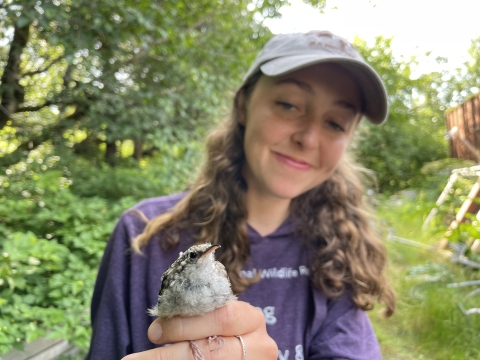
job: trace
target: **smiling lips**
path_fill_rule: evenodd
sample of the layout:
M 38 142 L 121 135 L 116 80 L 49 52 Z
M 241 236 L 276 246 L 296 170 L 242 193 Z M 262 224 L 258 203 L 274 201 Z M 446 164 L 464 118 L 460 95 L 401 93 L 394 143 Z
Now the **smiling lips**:
M 278 160 L 282 163 L 294 169 L 303 171 L 310 170 L 313 166 L 305 162 L 285 155 L 277 152 L 273 152 L 274 156 Z

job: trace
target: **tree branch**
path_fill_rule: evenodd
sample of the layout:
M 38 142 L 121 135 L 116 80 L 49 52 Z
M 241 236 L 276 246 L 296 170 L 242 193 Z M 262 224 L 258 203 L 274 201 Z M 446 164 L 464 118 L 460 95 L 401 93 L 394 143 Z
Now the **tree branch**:
M 24 141 L 12 152 L 0 158 L 0 167 L 7 167 L 15 164 L 25 159 L 29 152 L 37 147 L 44 142 L 51 138 L 52 133 L 56 130 L 60 130 L 62 126 L 58 123 L 48 128 L 43 130 L 41 133 L 30 137 Z
M 44 127 L 41 133 L 31 136 L 25 140 L 12 152 L 0 158 L 0 167 L 7 167 L 15 164 L 25 159 L 29 152 L 48 140 L 54 138 L 55 133 L 59 134 L 69 128 L 68 122 L 65 120 L 77 120 L 81 118 L 85 115 L 84 109 L 79 109 L 69 116 L 61 118 L 54 124 L 48 127 Z
M 62 55 L 55 59 L 47 66 L 41 69 L 40 69 L 33 71 L 27 72 L 22 75 L 22 77 L 31 76 L 42 73 L 46 71 L 50 68 L 56 63 L 60 61 L 65 57 Z
M 8 118 L 12 117 L 11 116 L 8 110 L 0 103 L 0 110 L 4 115 L 5 116 Z
M 66 69 L 63 77 L 63 81 L 64 89 L 68 88 L 68 86 L 71 80 L 71 77 L 73 69 L 71 65 L 69 64 L 67 64 L 67 68 Z
M 19 83 L 20 76 L 21 56 L 30 36 L 30 23 L 20 28 L 15 25 L 13 37 L 10 47 L 7 62 L 0 80 L 1 86 L 0 88 L 1 104 L 4 109 L 0 112 L 0 130 L 4 127 L 9 119 L 11 114 L 15 113 L 21 100 L 16 97 L 19 93 L 23 93 L 24 89 Z
M 46 101 L 45 103 L 41 105 L 31 106 L 20 107 L 16 109 L 15 113 L 26 112 L 37 111 L 45 107 L 52 105 L 57 105 L 57 104 L 50 101 Z

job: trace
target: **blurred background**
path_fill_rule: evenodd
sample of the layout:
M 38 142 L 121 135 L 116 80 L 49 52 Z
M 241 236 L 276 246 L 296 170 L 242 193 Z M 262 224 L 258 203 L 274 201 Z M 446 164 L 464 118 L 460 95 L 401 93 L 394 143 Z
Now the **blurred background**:
M 383 77 L 390 95 L 389 121 L 381 127 L 362 122 L 350 152 L 375 175 L 366 182 L 369 200 L 377 216 L 378 231 L 382 234 L 390 255 L 389 273 L 398 295 L 398 310 L 392 319 L 382 319 L 377 308 L 370 313 L 386 359 L 480 359 L 479 271 L 480 233 L 476 206 L 480 136 L 480 30 L 477 20 L 480 4 L 472 1 L 316 0 L 166 0 L 0 0 L 0 357 L 26 359 L 25 349 L 35 354 L 55 345 L 61 350 L 42 358 L 51 359 L 67 353 L 80 359 L 88 347 L 90 334 L 90 300 L 97 270 L 107 239 L 121 213 L 140 200 L 183 190 L 195 176 L 204 155 L 204 139 L 209 130 L 229 115 L 232 97 L 253 58 L 274 33 L 327 29 L 350 40 Z M 453 170 L 458 174 L 445 190 Z M 437 201 L 443 190 L 443 201 Z

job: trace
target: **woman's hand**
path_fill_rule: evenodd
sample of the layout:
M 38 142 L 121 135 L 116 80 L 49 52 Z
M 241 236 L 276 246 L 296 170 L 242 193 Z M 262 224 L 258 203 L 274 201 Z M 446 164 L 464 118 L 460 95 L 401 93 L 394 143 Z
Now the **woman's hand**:
M 122 360 L 189 360 L 193 359 L 192 351 L 189 340 L 194 340 L 201 349 L 206 360 L 243 360 L 243 350 L 241 342 L 235 335 L 241 335 L 245 344 L 247 355 L 247 359 L 274 360 L 278 359 L 278 349 L 276 343 L 267 333 L 264 315 L 261 311 L 245 302 L 234 301 L 203 316 L 181 318 L 177 317 L 169 319 L 156 319 L 149 328 L 148 335 L 151 342 L 158 344 L 173 344 L 168 346 L 153 349 L 139 353 L 129 355 Z M 219 349 L 215 340 L 209 344 L 207 338 L 214 335 L 222 336 L 225 341 L 224 345 Z

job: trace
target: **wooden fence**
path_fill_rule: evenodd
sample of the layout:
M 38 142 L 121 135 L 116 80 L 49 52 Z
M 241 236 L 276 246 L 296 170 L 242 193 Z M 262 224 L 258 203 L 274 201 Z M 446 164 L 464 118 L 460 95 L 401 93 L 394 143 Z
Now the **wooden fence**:
M 476 161 L 477 159 L 472 151 L 468 149 L 466 145 L 458 138 L 461 137 L 471 143 L 475 149 L 480 149 L 480 93 L 473 98 L 453 109 L 445 112 L 447 129 L 449 132 L 455 125 L 458 129 L 458 136 L 454 136 L 450 138 L 450 157 L 454 158 L 467 159 Z

